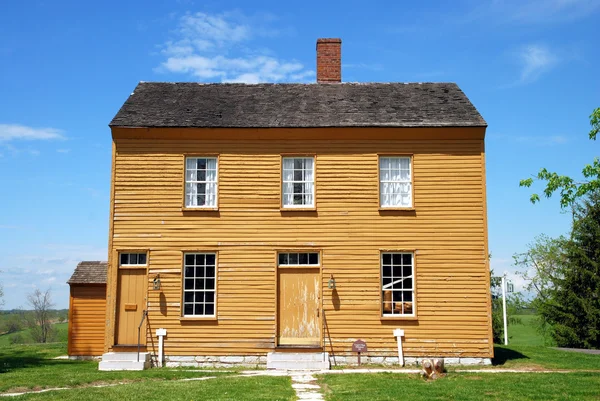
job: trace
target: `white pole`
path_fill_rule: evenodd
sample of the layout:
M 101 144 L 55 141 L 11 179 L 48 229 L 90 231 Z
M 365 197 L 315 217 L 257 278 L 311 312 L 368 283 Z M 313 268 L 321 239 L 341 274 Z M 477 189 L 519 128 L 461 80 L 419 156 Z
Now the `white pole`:
M 159 342 L 158 355 L 158 367 L 162 367 L 164 363 L 164 338 L 167 334 L 167 330 L 163 328 L 160 328 L 156 330 L 156 334 L 158 338 Z
M 404 359 L 403 354 L 402 341 L 401 337 L 404 336 L 404 330 L 402 329 L 396 329 L 393 331 L 393 335 L 397 338 L 397 342 L 399 361 L 400 366 L 404 366 Z
M 504 334 L 504 345 L 508 345 L 507 321 L 506 300 L 506 276 L 505 274 L 502 278 L 501 282 L 502 288 L 503 310 L 503 314 Z

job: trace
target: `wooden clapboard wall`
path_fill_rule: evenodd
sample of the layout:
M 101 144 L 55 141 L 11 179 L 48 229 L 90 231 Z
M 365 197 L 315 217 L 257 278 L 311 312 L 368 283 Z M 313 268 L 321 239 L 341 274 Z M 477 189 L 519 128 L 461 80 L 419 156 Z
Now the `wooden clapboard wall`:
M 393 329 L 405 328 L 405 354 L 409 356 L 430 355 L 492 357 L 485 187 L 484 128 L 229 129 L 173 129 L 113 128 L 113 175 L 111 203 L 109 272 L 108 276 L 109 324 L 105 341 L 106 349 L 114 343 L 114 333 L 117 256 L 118 250 L 149 250 L 148 298 L 148 345 L 156 341 L 151 338 L 156 327 L 169 330 L 164 352 L 174 355 L 234 355 L 266 353 L 275 347 L 276 325 L 276 250 L 311 249 L 322 251 L 323 304 L 335 353 L 348 352 L 354 339 L 366 340 L 371 355 L 393 355 L 397 352 Z M 217 251 L 218 255 L 217 319 L 199 320 L 181 318 L 182 251 Z M 415 250 L 417 319 L 381 319 L 380 250 Z M 184 155 L 219 155 L 219 192 L 218 211 L 198 212 L 183 210 Z M 281 156 L 287 154 L 316 155 L 316 210 L 296 212 L 281 211 Z M 379 154 L 413 155 L 414 211 L 379 211 L 378 158 Z M 151 280 L 158 273 L 162 281 L 161 291 L 152 290 Z M 326 287 L 331 273 L 337 280 L 336 294 Z
M 105 324 L 106 300 L 106 285 L 102 284 L 71 284 L 70 289 L 68 352 L 69 356 L 97 356 L 102 355 L 104 348 Z

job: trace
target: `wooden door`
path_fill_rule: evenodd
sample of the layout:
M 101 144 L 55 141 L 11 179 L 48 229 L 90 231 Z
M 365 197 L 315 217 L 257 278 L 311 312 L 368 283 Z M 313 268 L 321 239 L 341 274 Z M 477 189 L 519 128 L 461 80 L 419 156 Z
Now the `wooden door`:
M 320 292 L 320 269 L 302 268 L 278 268 L 279 279 L 278 310 L 278 345 L 291 346 L 321 346 Z
M 116 345 L 137 345 L 138 341 L 138 327 L 142 318 L 143 312 L 146 308 L 145 296 L 147 284 L 146 269 L 119 269 L 118 287 Z M 146 345 L 146 321 L 145 319 L 141 329 L 140 341 L 142 345 Z

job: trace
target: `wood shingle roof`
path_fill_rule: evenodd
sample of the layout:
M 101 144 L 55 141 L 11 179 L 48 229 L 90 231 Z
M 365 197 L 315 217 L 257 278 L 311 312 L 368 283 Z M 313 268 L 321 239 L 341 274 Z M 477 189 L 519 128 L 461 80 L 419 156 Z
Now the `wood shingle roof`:
M 328 84 L 220 84 L 140 82 L 110 123 L 112 127 L 193 127 L 220 128 L 293 128 L 326 127 L 448 127 L 487 126 L 486 122 L 459 87 L 453 83 L 350 83 Z
M 107 278 L 107 262 L 103 261 L 82 261 L 77 266 L 72 276 L 67 282 L 69 284 L 106 284 Z

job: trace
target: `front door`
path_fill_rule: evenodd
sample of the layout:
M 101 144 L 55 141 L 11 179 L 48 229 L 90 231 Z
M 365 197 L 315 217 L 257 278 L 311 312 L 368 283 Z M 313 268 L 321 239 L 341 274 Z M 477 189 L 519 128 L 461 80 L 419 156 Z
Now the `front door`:
M 321 346 L 320 296 L 320 270 L 312 268 L 283 268 L 278 269 L 279 288 L 278 303 L 278 345 L 287 346 Z
M 146 306 L 145 297 L 147 282 L 146 273 L 146 269 L 119 269 L 118 274 L 117 324 L 116 337 L 115 341 L 117 345 L 137 345 L 138 341 L 138 329 Z M 142 345 L 146 345 L 146 322 L 145 319 L 140 331 L 140 341 Z

